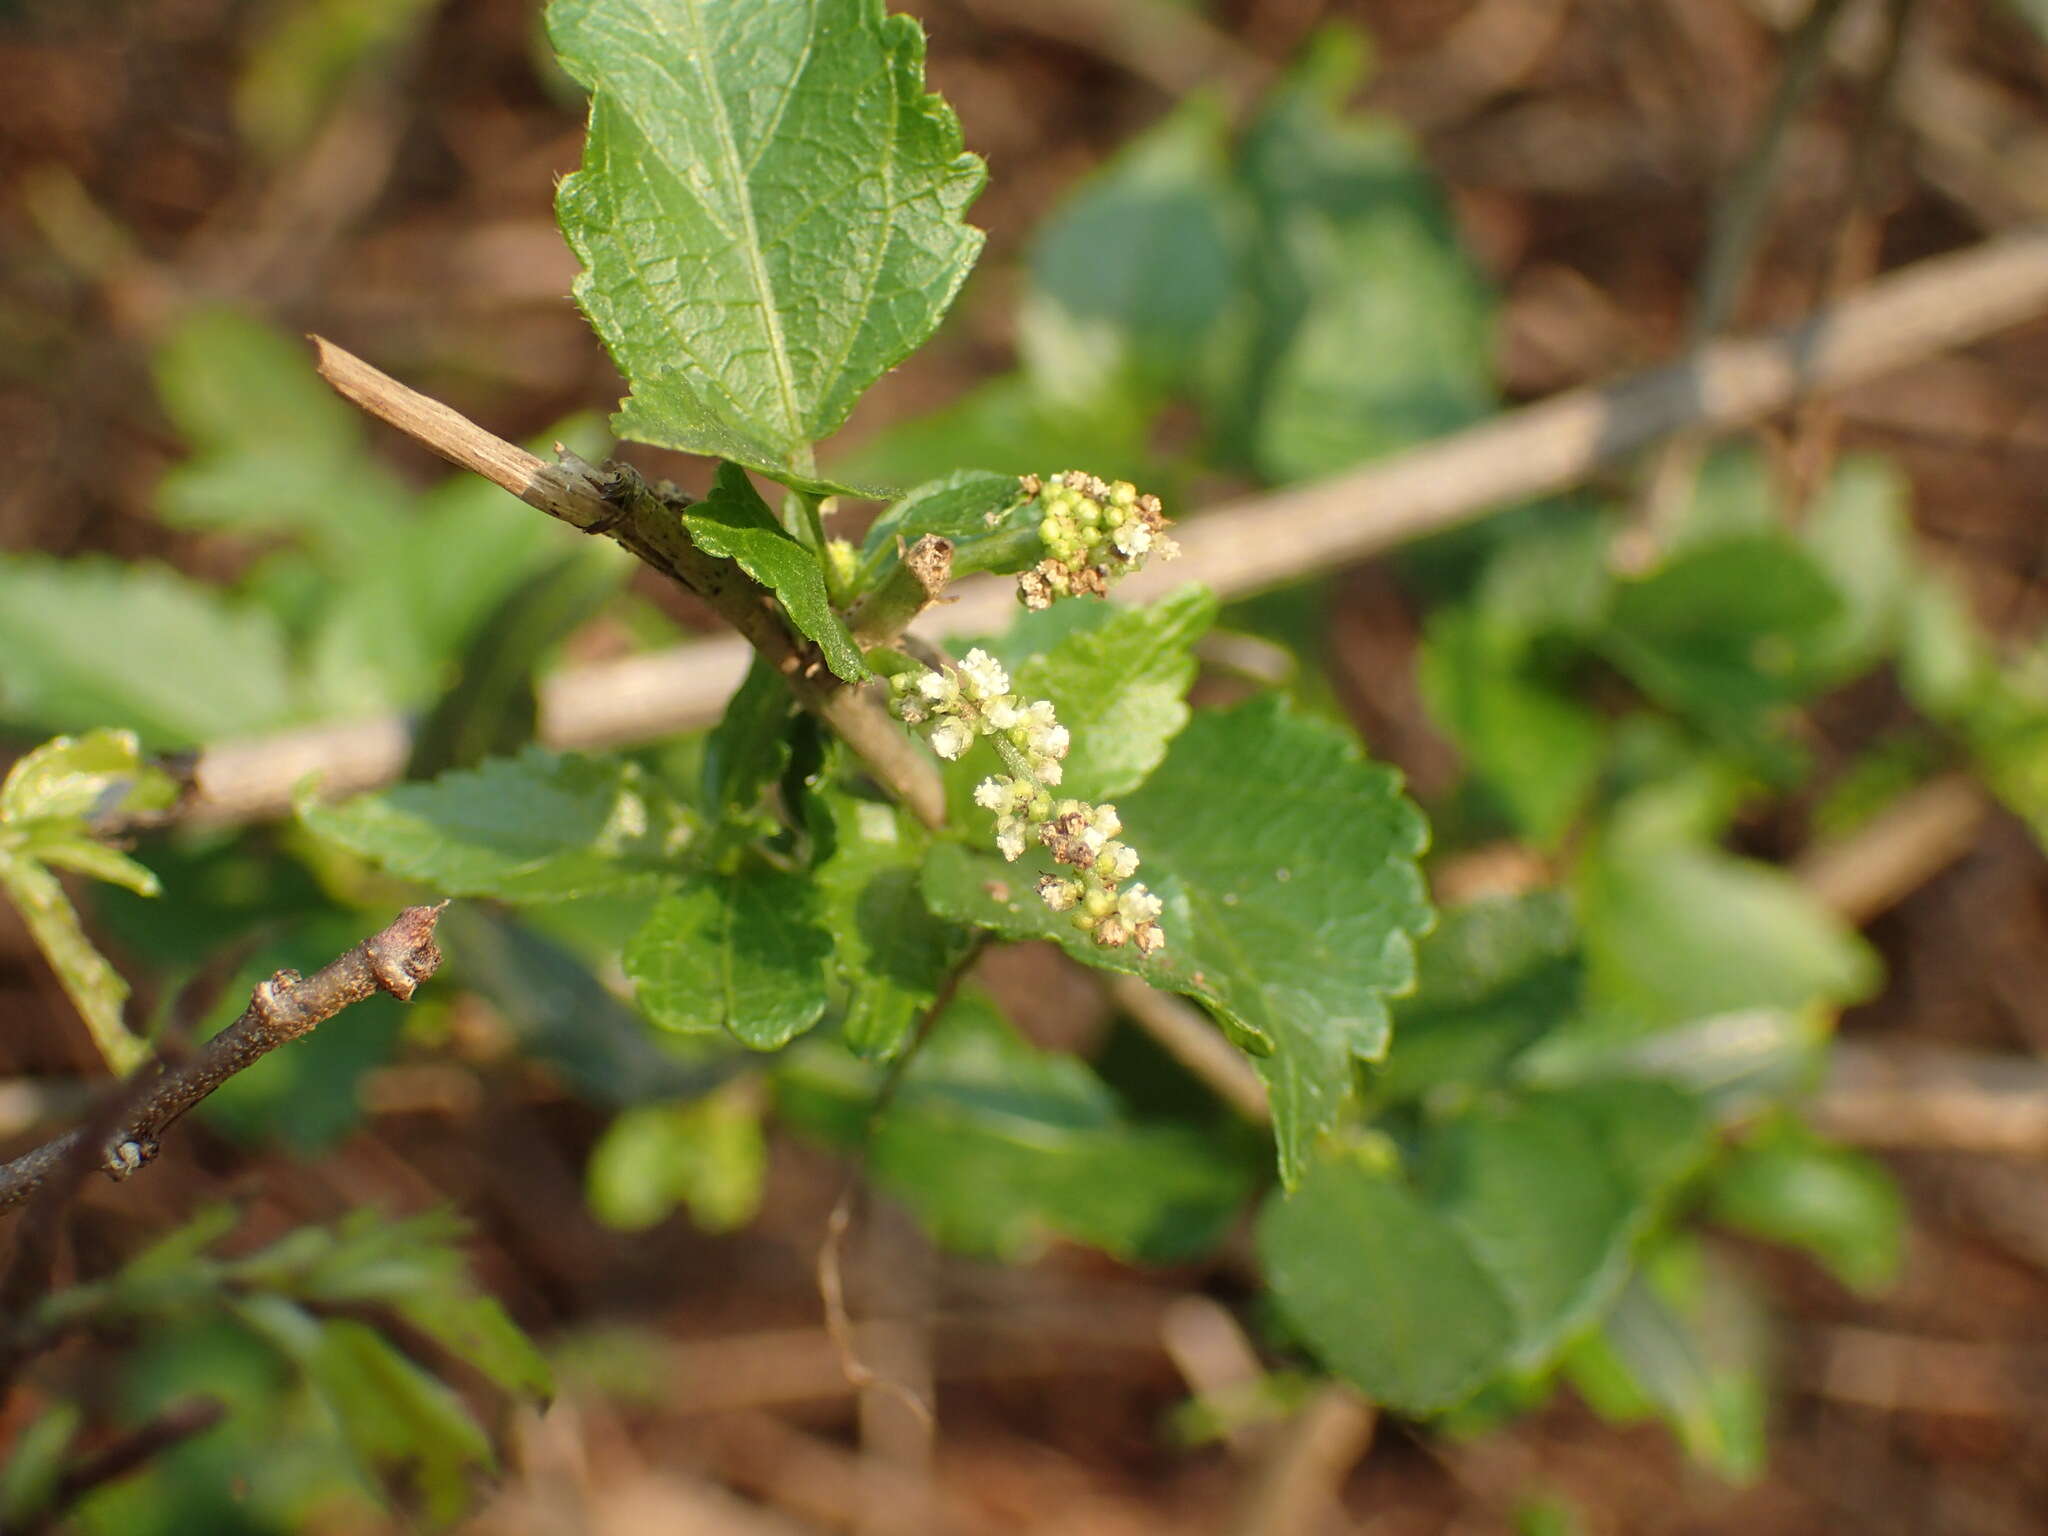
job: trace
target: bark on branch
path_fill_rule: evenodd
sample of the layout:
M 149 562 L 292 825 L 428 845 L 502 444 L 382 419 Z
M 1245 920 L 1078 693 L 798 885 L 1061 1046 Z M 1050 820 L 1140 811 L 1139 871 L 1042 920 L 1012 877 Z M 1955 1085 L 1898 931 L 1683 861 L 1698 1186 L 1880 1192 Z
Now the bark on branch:
M 449 407 L 409 388 L 324 338 L 313 337 L 320 374 L 344 397 L 461 466 L 482 475 L 536 508 L 585 532 L 609 536 L 653 568 L 703 597 L 789 685 L 800 704 L 831 726 L 882 784 L 929 826 L 945 820 L 944 790 L 936 770 L 874 697 L 833 677 L 813 648 L 793 635 L 780 619 L 764 591 L 731 561 L 708 555 L 693 543 L 678 513 L 681 501 L 674 493 L 652 487 L 628 467 L 600 471 L 569 456 L 553 465 L 478 426 Z
M 120 1180 L 154 1159 L 164 1130 L 232 1077 L 279 1046 L 299 1038 L 344 1009 L 381 991 L 408 1001 L 419 983 L 432 976 L 443 959 L 433 937 L 443 905 L 409 907 L 386 929 L 361 942 L 308 978 L 282 970 L 256 987 L 242 1016 L 177 1066 L 146 1068 L 155 1078 L 129 1086 L 127 1103 L 111 1133 L 88 1124 L 0 1166 L 0 1212 L 23 1203 L 78 1157 Z

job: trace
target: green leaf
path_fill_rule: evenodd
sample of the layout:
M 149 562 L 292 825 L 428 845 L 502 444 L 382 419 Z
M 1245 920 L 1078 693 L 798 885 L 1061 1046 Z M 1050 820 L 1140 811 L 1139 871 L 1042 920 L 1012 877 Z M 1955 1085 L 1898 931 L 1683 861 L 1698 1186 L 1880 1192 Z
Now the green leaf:
M 1043 545 L 1034 538 L 1039 520 L 1036 503 L 1026 498 L 1017 476 L 978 470 L 961 470 L 908 491 L 874 521 L 863 541 L 857 586 L 864 591 L 875 586 L 895 560 L 900 549 L 929 534 L 954 543 L 953 574 L 957 577 L 980 571 L 1017 572 L 1043 557 Z
M 1250 1188 L 1250 1170 L 1208 1133 L 1183 1126 L 1132 1120 L 1096 1074 L 1072 1056 L 1033 1049 L 983 998 L 969 995 L 950 1008 L 907 1068 L 897 1095 L 875 1130 L 868 1163 L 877 1182 L 907 1204 L 938 1242 L 963 1251 L 1016 1261 L 1043 1248 L 1051 1235 L 1065 1236 L 1134 1262 L 1172 1262 L 1204 1253 L 1219 1240 Z M 860 1144 L 880 1075 L 827 1045 L 793 1052 L 780 1073 L 780 1104 L 791 1124 L 846 1147 Z
M 1495 1282 L 1515 1321 L 1515 1339 L 1504 1363 L 1517 1372 L 1545 1367 L 1569 1337 L 1603 1310 L 1625 1279 L 1629 1255 L 1666 1193 L 1705 1153 L 1710 1127 L 1698 1101 L 1665 1083 L 1617 1081 L 1526 1095 L 1503 1106 L 1483 1105 L 1447 1123 L 1424 1143 L 1417 1172 L 1429 1200 L 1457 1228 Z
M 1574 1015 L 1582 998 L 1577 929 L 1566 901 L 1557 892 L 1539 891 L 1524 896 L 1487 899 L 1442 911 L 1439 926 L 1419 943 L 1415 992 L 1393 1006 L 1399 1045 L 1371 1075 L 1375 1097 L 1388 1102 L 1412 1097 L 1447 1084 L 1483 1084 L 1496 1077 L 1521 1050 Z
M 228 1276 L 239 1290 L 269 1290 L 323 1305 L 386 1307 L 505 1391 L 545 1398 L 553 1389 L 545 1360 L 496 1301 L 477 1290 L 459 1246 L 468 1233 L 463 1223 L 445 1211 L 431 1211 L 398 1220 L 371 1209 L 358 1209 L 331 1228 L 299 1227 L 266 1248 L 230 1263 Z
M 45 831 L 39 831 L 21 847 L 22 854 L 46 865 L 83 874 L 97 880 L 121 887 L 143 897 L 155 897 L 162 891 L 155 873 L 126 855 L 85 835 L 52 835 Z
M 400 481 L 367 452 L 362 415 L 321 381 L 306 344 L 239 310 L 204 307 L 181 319 L 153 357 L 157 388 L 166 411 L 191 448 L 191 457 L 167 473 L 155 494 L 158 514 L 172 526 L 254 535 L 290 534 L 307 542 L 337 574 L 382 555 L 404 531 L 411 495 Z
M 1009 866 L 948 843 L 933 848 L 923 885 L 934 912 L 1012 937 L 1052 939 L 1085 964 L 1131 973 L 1205 1003 L 1257 1060 L 1272 1096 L 1281 1175 L 1289 1183 L 1299 1176 L 1316 1136 L 1334 1126 L 1353 1089 L 1353 1061 L 1383 1056 L 1390 1036 L 1385 999 L 1413 982 L 1413 939 L 1432 919 L 1414 861 L 1427 842 L 1427 827 L 1390 770 L 1361 760 L 1348 731 L 1291 713 L 1280 699 L 1266 696 L 1229 711 L 1198 713 L 1142 788 L 1118 800 L 1127 840 L 1144 858 L 1139 877 L 1163 900 L 1166 948 L 1151 958 L 1099 947 L 1031 894 L 1036 865 Z
M 455 681 L 446 689 L 417 730 L 406 778 L 429 778 L 452 768 L 473 767 L 492 755 L 513 752 L 533 741 L 538 719 L 536 680 L 543 664 L 567 637 L 588 621 L 616 593 L 629 572 L 616 547 L 604 541 L 590 541 L 539 570 L 509 594 L 487 618 L 462 657 Z
M 1910 488 L 1901 473 L 1885 460 L 1859 455 L 1844 458 L 1806 511 L 1800 539 L 1832 583 L 1840 602 L 1836 617 L 1812 647 L 1811 664 L 1825 683 L 1844 681 L 1873 666 L 1899 643 L 1917 559 L 1909 510 Z
M 1198 668 L 1192 650 L 1214 620 L 1216 603 L 1206 588 L 1191 585 L 1142 608 L 1117 610 L 1102 624 L 1068 635 L 1049 651 L 1021 662 L 1012 669 L 1014 691 L 1028 699 L 1049 699 L 1073 738 L 1059 790 L 1061 795 L 1099 802 L 1135 789 L 1158 765 L 1191 714 L 1184 700 Z
M 628 571 L 637 568 L 632 556 L 603 540 L 596 540 L 525 505 L 494 484 L 472 473 L 449 476 L 417 497 L 418 515 L 397 531 L 403 553 L 384 559 L 408 579 L 415 606 L 414 623 L 425 647 L 438 660 L 459 654 L 507 597 L 538 572 L 581 550 L 599 548 Z M 590 462 L 602 462 L 611 454 L 611 437 L 597 418 L 581 413 L 557 422 L 525 442 L 529 451 L 550 460 L 558 443 Z M 442 575 L 459 561 L 462 581 L 448 583 Z
M 1582 1342 L 1566 1363 L 1569 1377 L 1595 1411 L 1610 1419 L 1633 1420 L 1654 1412 L 1670 1424 L 1691 1456 L 1734 1483 L 1752 1483 L 1761 1476 L 1765 1466 L 1768 1393 L 1763 1374 L 1764 1322 L 1737 1275 L 1719 1264 L 1689 1234 L 1665 1234 L 1624 1289 L 1599 1333 Z
M 0 719 L 44 730 L 85 730 L 115 722 L 132 729 L 151 747 L 182 747 L 281 725 L 295 716 L 283 631 L 268 614 L 230 602 L 225 595 L 158 566 L 93 559 L 59 561 L 39 556 L 0 556 L 0 654 L 8 659 L 0 675 Z
M 1357 35 L 1331 28 L 1318 37 L 1298 67 L 1274 90 L 1245 134 L 1238 166 L 1253 229 L 1243 307 L 1229 318 L 1216 365 L 1203 382 L 1221 449 L 1234 461 L 1278 484 L 1318 476 L 1467 424 L 1494 408 L 1491 357 L 1492 300 L 1460 242 L 1441 193 L 1406 133 L 1389 119 L 1348 115 L 1343 108 L 1357 87 L 1364 47 Z
M 77 914 L 57 878 L 35 860 L 0 849 L 0 893 L 17 909 L 34 942 L 50 964 L 109 1068 L 119 1076 L 133 1070 L 147 1054 L 146 1044 L 129 1030 L 123 1019 L 123 1006 L 130 992 L 127 984 L 85 935 Z
M 586 1175 L 587 1196 L 593 1213 L 608 1226 L 627 1231 L 644 1230 L 664 1220 L 679 1203 L 687 1208 L 696 1227 L 713 1234 L 735 1230 L 753 1219 L 761 1201 L 767 1154 L 757 1091 L 735 1084 L 744 1091 L 721 1091 L 692 1102 L 642 1105 L 626 1110 L 614 1119 L 592 1151 Z
M 707 740 L 702 769 L 703 802 L 708 813 L 719 818 L 721 829 L 733 824 L 757 826 L 762 796 L 782 775 L 790 760 L 789 726 L 796 707 L 789 688 L 775 670 L 756 657 Z
M 360 1462 L 388 1477 L 402 1475 L 417 1490 L 430 1521 L 449 1524 L 469 1505 L 471 1469 L 493 1467 L 495 1460 L 487 1437 L 453 1391 L 406 1358 L 371 1327 L 346 1318 L 321 1323 L 318 1346 L 303 1359 L 308 1378 L 332 1411 Z
M 249 45 L 247 59 L 235 83 L 234 112 L 238 130 L 262 159 L 273 164 L 304 148 L 348 84 L 364 71 L 399 68 L 392 55 L 404 45 L 432 9 L 431 0 L 301 0 L 266 21 Z
M 29 1528 L 30 1521 L 46 1512 L 65 1472 L 71 1449 L 85 1423 L 84 1407 L 75 1401 L 58 1400 L 16 1430 L 7 1458 L 0 1466 L 0 1529 Z
M 1197 96 L 1131 142 L 1052 213 L 1034 243 L 1017 325 L 1019 349 L 1039 394 L 1076 407 L 1123 400 L 1155 404 L 1180 389 L 1214 333 L 1216 316 L 1226 309 L 1239 279 L 1235 205 L 1228 167 L 1229 114 L 1215 98 Z
M 1489 622 L 1480 611 L 1448 605 L 1431 614 L 1418 664 L 1418 683 L 1431 716 L 1459 747 L 1474 775 L 1505 805 L 1518 829 L 1540 845 L 1556 846 L 1583 809 L 1599 774 L 1606 734 L 1597 715 L 1536 672 L 1524 643 Z
M 1496 1375 L 1539 1373 L 1614 1297 L 1627 1275 L 1629 1256 L 1667 1192 L 1694 1165 L 1707 1146 L 1708 1123 L 1695 1100 L 1662 1084 L 1615 1082 L 1482 1104 L 1423 1133 L 1410 1184 L 1393 1165 L 1391 1153 L 1330 1146 L 1312 1162 L 1295 1192 L 1269 1200 L 1259 1228 L 1260 1255 L 1281 1310 L 1325 1361 L 1376 1398 L 1402 1411 L 1435 1412 L 1453 1406 Z
M 116 812 L 165 808 L 176 798 L 176 789 L 167 776 L 143 760 L 135 733 L 121 730 L 97 730 L 78 737 L 58 737 L 31 750 L 16 761 L 0 786 L 0 823 L 95 818 Z
M 1326 1365 L 1396 1412 L 1424 1414 L 1450 1409 L 1498 1371 L 1515 1339 L 1515 1319 L 1495 1283 L 1458 1232 L 1423 1203 L 1393 1168 L 1350 1149 L 1337 1149 L 1308 1162 L 1292 1192 L 1269 1198 L 1256 1229 L 1260 1264 L 1279 1311 Z
M 687 1033 L 711 1033 L 723 1029 L 754 1050 L 776 1050 L 818 1022 L 828 1002 L 823 972 L 833 941 L 817 920 L 817 896 L 809 880 L 772 869 L 750 869 L 734 874 L 702 874 L 662 898 L 647 922 L 626 946 L 622 961 L 643 1011 L 660 1027 Z
M 1651 575 L 1618 585 L 1608 627 L 1598 643 L 1607 656 L 1652 698 L 1698 723 L 1707 733 L 1750 752 L 1766 744 L 1772 712 L 1810 694 L 1830 634 L 1841 620 L 1842 600 L 1814 557 L 1781 534 L 1730 537 L 1684 549 Z
M 1882 1290 L 1896 1279 L 1902 1262 L 1906 1214 L 1901 1193 L 1882 1163 L 1824 1140 L 1791 1119 L 1782 1119 L 1744 1141 L 1715 1170 L 1708 1209 L 1715 1220 L 1764 1239 L 1805 1249 L 1847 1285 L 1864 1293 Z
M 819 645 L 831 670 L 844 681 L 859 682 L 869 676 L 860 652 L 830 603 L 822 568 L 817 557 L 783 530 L 737 463 L 721 463 L 710 493 L 681 516 L 694 543 L 710 555 L 734 560 L 750 577 L 773 591 L 798 631 Z
M 1595 1011 L 1629 1023 L 1636 1033 L 1749 1010 L 1797 1010 L 1819 1001 L 1843 1003 L 1867 996 L 1880 980 L 1877 959 L 1861 940 L 1783 871 L 1656 828 L 1639 801 L 1620 806 L 1578 870 L 1582 925 L 1586 938 L 1589 996 Z
M 860 1055 L 878 1059 L 892 1058 L 908 1043 L 918 1021 L 935 1002 L 946 976 L 965 954 L 970 934 L 930 913 L 921 894 L 919 863 L 928 840 L 914 822 L 897 808 L 833 790 L 821 794 L 816 802 L 831 824 L 832 852 L 815 873 L 824 926 L 834 937 L 831 967 L 846 996 L 842 1033 L 848 1046 Z
M 1996 666 L 1990 646 L 1964 595 L 1938 571 L 1923 570 L 1906 595 L 1899 649 L 1899 681 L 1909 701 L 1935 720 L 1948 721 L 1967 712 Z
M 400 876 L 424 882 L 453 896 L 493 896 L 511 902 L 555 902 L 583 895 L 650 888 L 676 873 L 679 853 L 690 837 L 684 812 L 636 765 L 617 758 L 595 759 L 530 748 L 513 758 L 488 760 L 476 769 L 451 772 L 428 784 L 404 785 L 329 807 L 301 798 L 298 816 L 314 832 Z
M 583 168 L 561 184 L 557 215 L 584 268 L 575 295 L 633 388 L 616 423 L 624 438 L 737 460 L 794 486 L 813 485 L 808 450 L 840 425 L 863 390 L 928 338 L 973 264 L 983 237 L 961 219 L 985 179 L 981 161 L 963 152 L 953 111 L 922 89 L 923 36 L 913 20 L 886 16 L 880 0 L 830 0 L 764 7 L 751 0 L 553 0 L 547 21 L 564 66 L 593 93 Z

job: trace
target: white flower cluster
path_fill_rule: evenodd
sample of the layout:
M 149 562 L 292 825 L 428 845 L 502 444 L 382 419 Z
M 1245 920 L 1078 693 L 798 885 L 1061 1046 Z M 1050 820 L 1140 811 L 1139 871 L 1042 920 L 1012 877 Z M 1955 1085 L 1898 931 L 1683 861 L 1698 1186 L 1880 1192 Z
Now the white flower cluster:
M 1012 692 L 1006 671 L 981 649 L 974 649 L 955 667 L 891 677 L 892 709 L 906 722 L 927 727 L 927 738 L 940 756 L 957 760 L 980 735 L 990 737 L 1012 772 L 983 780 L 974 793 L 977 804 L 996 814 L 996 844 L 1007 860 L 1017 860 L 1035 840 L 1074 875 L 1048 874 L 1037 883 L 1038 893 L 1053 912 L 1072 912 L 1072 923 L 1107 948 L 1132 943 L 1148 955 L 1164 945 L 1160 901 L 1141 884 L 1124 885 L 1139 867 L 1138 853 L 1118 838 L 1123 828 L 1114 805 L 1053 798 L 1049 788 L 1060 783 L 1070 738 L 1047 700 L 1026 702 Z
M 1023 476 L 1022 487 L 1028 495 L 1042 498 L 1039 534 L 1048 556 L 1019 579 L 1019 596 L 1028 608 L 1044 609 L 1059 597 L 1081 594 L 1104 595 L 1111 581 L 1142 564 L 1148 553 L 1170 560 L 1179 554 L 1177 543 L 1162 531 L 1168 524 L 1157 496 L 1139 493 L 1129 482 L 1108 482 L 1082 471 L 1066 471 L 1045 481 L 1036 476 Z
M 891 678 L 892 709 L 905 722 L 928 725 L 927 739 L 939 756 L 956 761 L 979 736 L 1000 736 L 1005 744 L 1021 755 L 1030 775 L 1044 785 L 1058 785 L 1070 740 L 1068 730 L 1057 722 L 1052 705 L 1045 701 L 1026 703 L 1010 692 L 1010 681 L 1001 664 L 977 647 L 956 666 L 917 674 L 900 673 Z

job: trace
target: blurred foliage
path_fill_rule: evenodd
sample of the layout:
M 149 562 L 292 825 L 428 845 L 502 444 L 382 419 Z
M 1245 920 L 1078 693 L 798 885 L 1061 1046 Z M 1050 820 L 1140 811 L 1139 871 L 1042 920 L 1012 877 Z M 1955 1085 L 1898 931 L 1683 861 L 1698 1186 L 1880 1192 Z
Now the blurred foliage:
M 394 1220 L 364 1209 L 331 1228 L 302 1226 L 270 1245 L 229 1258 L 217 1252 L 236 1224 L 236 1213 L 222 1206 L 202 1213 L 103 1278 L 55 1290 L 40 1300 L 28 1325 L 45 1333 L 118 1330 L 132 1340 L 111 1414 L 115 1428 L 131 1428 L 198 1392 L 223 1405 L 225 1418 L 123 1480 L 88 1495 L 71 1518 L 90 1532 L 279 1531 L 331 1518 L 410 1508 L 434 1526 L 445 1526 L 466 1507 L 472 1475 L 495 1462 L 491 1437 L 465 1400 L 436 1377 L 449 1361 L 461 1361 L 498 1393 L 543 1398 L 552 1391 L 547 1366 L 494 1300 L 477 1292 L 455 1247 L 463 1229 L 445 1214 Z M 59 1403 L 23 1439 L 27 1459 L 11 1468 L 1 1496 L 15 1519 L 31 1519 L 54 1490 L 53 1470 L 80 1421 L 76 1409 Z M 414 1360 L 422 1340 L 434 1355 L 435 1371 Z

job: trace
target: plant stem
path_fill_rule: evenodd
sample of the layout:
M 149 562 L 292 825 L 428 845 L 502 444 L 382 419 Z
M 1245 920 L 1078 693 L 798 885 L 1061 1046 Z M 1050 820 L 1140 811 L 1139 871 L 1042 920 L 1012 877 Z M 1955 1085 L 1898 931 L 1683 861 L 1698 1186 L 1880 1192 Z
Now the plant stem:
M 953 571 L 955 546 L 951 540 L 929 533 L 921 537 L 904 552 L 882 583 L 859 601 L 848 615 L 849 627 L 856 641 L 865 647 L 893 642 L 920 613 L 940 599 Z

